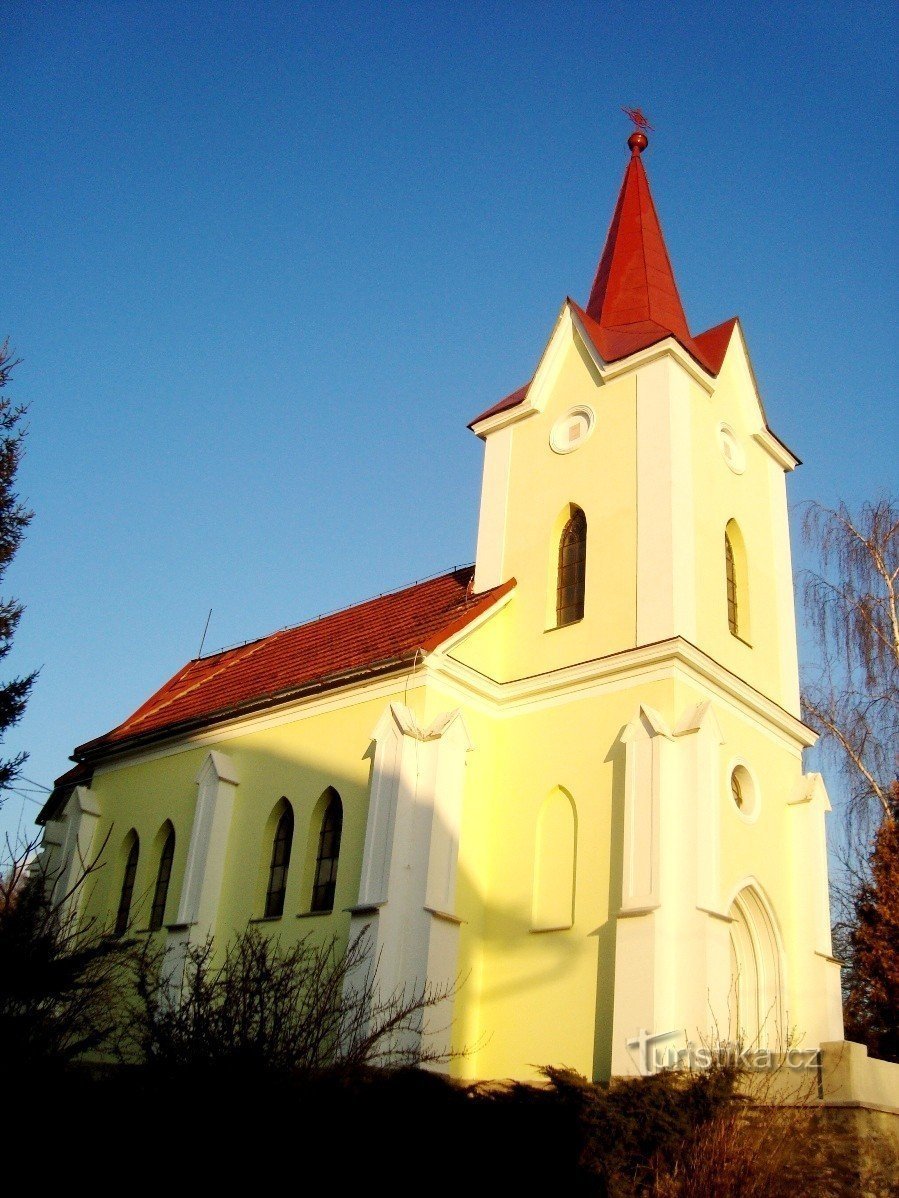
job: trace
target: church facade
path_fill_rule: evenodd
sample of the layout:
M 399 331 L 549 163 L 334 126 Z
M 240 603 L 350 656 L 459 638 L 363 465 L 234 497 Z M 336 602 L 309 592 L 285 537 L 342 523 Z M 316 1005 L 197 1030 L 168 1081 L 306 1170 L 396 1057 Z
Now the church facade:
M 829 804 L 820 776 L 803 774 L 802 752 L 815 738 L 801 722 L 786 480 L 799 461 L 769 427 L 738 319 L 693 336 L 688 327 L 644 169 L 645 134 L 634 132 L 622 187 L 586 309 L 566 299 L 532 379 L 471 423 L 485 454 L 476 564 L 245 645 L 190 662 L 119 727 L 79 747 L 42 813 L 45 863 L 61 890 L 103 844 L 106 863 L 76 895 L 80 917 L 165 942 L 174 958 L 212 933 L 220 943 L 254 923 L 286 944 L 309 933 L 348 939 L 369 927 L 383 988 L 457 983 L 451 1006 L 423 1032 L 465 1052 L 448 1067 L 463 1077 L 532 1077 L 539 1065 L 566 1064 L 595 1079 L 643 1071 L 642 1044 L 728 1038 L 775 1049 L 842 1039 L 839 967 L 831 952 L 824 820 Z

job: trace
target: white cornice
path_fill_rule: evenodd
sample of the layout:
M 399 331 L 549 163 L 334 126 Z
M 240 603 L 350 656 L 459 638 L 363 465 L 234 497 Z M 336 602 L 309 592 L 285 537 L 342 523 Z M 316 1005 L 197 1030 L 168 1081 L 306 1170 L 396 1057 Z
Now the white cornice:
M 496 718 L 508 718 L 532 709 L 556 705 L 571 699 L 615 691 L 680 675 L 686 682 L 704 684 L 714 695 L 727 701 L 741 713 L 752 715 L 761 731 L 787 742 L 793 750 L 813 745 L 817 736 L 796 718 L 682 638 L 671 639 L 540 674 L 501 682 L 452 657 L 449 650 L 511 599 L 514 590 L 438 650 L 426 656 L 414 669 L 407 665 L 396 673 L 367 683 L 358 682 L 320 696 L 297 699 L 263 713 L 241 716 L 146 748 L 127 751 L 96 765 L 94 772 L 97 777 L 124 767 L 148 762 L 193 749 L 199 749 L 369 701 L 389 699 L 402 693 L 406 702 L 410 692 L 432 684 L 451 694 L 457 701 Z
M 264 712 L 234 717 L 192 732 L 184 733 L 148 747 L 122 751 L 113 758 L 99 762 L 94 768 L 94 775 L 99 776 L 123 767 L 155 760 L 196 748 L 202 748 L 364 702 L 390 698 L 402 693 L 408 693 L 424 684 L 424 674 L 412 669 L 410 662 L 395 673 L 368 683 L 353 683 L 318 696 L 294 699 Z
M 787 471 L 791 471 L 800 464 L 799 460 L 783 445 L 769 429 L 765 428 L 752 434 L 753 438 L 777 464 Z
M 522 708 L 549 704 L 598 687 L 604 690 L 632 685 L 637 680 L 648 681 L 671 676 L 672 667 L 679 670 L 688 681 L 704 683 L 717 696 L 728 700 L 741 711 L 752 713 L 764 730 L 776 733 L 794 748 L 812 746 L 818 737 L 802 722 L 684 639 L 678 637 L 537 675 L 502 682 L 478 671 L 446 653 L 436 654 L 427 663 L 436 676 L 443 675 L 494 705 L 499 716 L 517 714 Z
M 536 409 L 528 405 L 526 397 L 516 405 L 477 422 L 471 426 L 473 432 L 482 439 L 488 435 L 511 424 L 518 422 L 536 413 Z

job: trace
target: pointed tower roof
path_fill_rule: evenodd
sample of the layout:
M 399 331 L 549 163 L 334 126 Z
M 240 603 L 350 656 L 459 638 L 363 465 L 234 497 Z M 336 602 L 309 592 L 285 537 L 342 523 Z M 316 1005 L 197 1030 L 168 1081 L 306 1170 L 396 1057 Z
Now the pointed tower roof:
M 611 330 L 638 324 L 653 323 L 668 331 L 680 341 L 691 340 L 689 330 L 641 156 L 647 142 L 645 135 L 636 133 L 629 140 L 631 154 L 587 306 L 587 314 L 603 328 Z
M 736 322 L 734 318 L 693 338 L 687 322 L 641 156 L 649 143 L 645 133 L 641 129 L 632 133 L 628 141 L 631 154 L 586 309 L 569 298 L 567 304 L 605 362 L 613 363 L 670 338 L 674 338 L 703 369 L 713 376 L 719 374 Z M 528 390 L 528 383 L 475 418 L 468 426 L 524 403 Z

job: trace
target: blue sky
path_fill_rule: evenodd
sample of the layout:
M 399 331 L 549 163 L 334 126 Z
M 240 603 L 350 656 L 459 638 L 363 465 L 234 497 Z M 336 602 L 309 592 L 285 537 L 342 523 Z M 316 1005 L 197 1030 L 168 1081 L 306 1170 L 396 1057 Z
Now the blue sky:
M 11 394 L 30 405 L 28 449 L 20 486 L 37 515 L 4 586 L 27 604 L 9 669 L 42 668 L 27 714 L 6 745 L 31 751 L 26 775 L 45 785 L 65 769 L 72 746 L 115 725 L 196 651 L 211 606 L 207 649 L 243 640 L 473 559 L 482 450 L 465 422 L 530 376 L 565 294 L 585 302 L 626 161 L 624 104 L 643 106 L 656 128 L 645 162 L 693 330 L 741 315 L 772 427 L 807 463 L 790 479 L 791 500 L 858 501 L 896 486 L 896 257 L 895 10 L 885 4 L 544 4 L 6 3 L 0 43 L 0 95 L 4 119 L 0 325 L 22 358 Z M 14 794 L 0 815 L 0 829 L 14 829 L 38 808 Z

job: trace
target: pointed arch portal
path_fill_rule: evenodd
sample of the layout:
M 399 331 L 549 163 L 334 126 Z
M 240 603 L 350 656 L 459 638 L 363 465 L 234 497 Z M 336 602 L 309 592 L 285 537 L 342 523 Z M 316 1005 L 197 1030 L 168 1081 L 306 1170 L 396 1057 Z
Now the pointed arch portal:
M 773 913 L 759 890 L 750 883 L 741 889 L 732 902 L 728 913 L 731 920 L 730 943 L 731 982 L 729 1000 L 729 1039 L 738 1040 L 746 1047 L 776 1050 L 784 1050 L 782 953 Z

